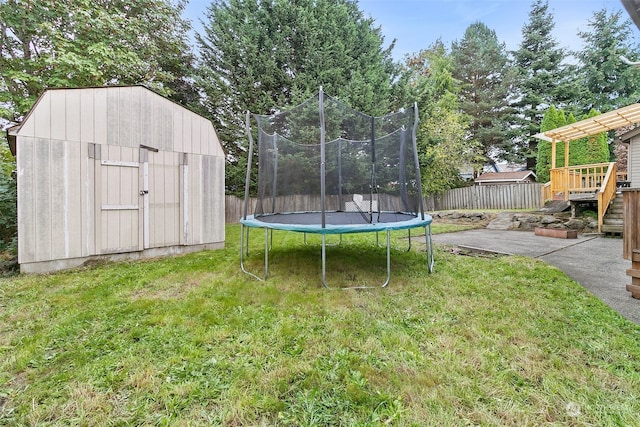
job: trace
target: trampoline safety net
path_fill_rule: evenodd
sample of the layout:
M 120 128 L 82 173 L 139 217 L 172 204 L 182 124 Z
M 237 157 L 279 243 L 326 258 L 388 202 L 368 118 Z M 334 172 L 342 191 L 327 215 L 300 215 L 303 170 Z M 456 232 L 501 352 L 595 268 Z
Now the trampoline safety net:
M 247 114 L 247 133 L 250 145 L 245 198 L 244 218 L 251 214 L 257 218 L 261 216 L 297 212 L 320 212 L 321 227 L 331 222 L 330 212 L 359 212 L 365 222 L 375 223 L 380 220 L 380 212 L 405 212 L 424 217 L 419 165 L 417 157 L 416 134 L 418 115 L 416 106 L 380 117 L 374 117 L 358 112 L 339 100 L 327 95 L 321 89 L 317 95 L 288 110 L 269 115 Z M 253 212 L 249 211 L 248 194 L 255 135 L 257 135 L 258 177 L 257 198 Z M 258 129 L 251 130 L 251 116 L 255 119 Z

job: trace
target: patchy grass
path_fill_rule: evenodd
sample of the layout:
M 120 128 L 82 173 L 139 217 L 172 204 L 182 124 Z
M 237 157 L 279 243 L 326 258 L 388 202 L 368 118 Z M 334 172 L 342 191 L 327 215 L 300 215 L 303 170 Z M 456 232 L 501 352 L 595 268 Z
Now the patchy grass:
M 539 261 L 521 257 L 479 258 L 461 257 L 437 250 L 435 274 L 426 274 L 425 256 L 416 245 L 409 253 L 403 233 L 393 233 L 392 276 L 389 288 L 363 291 L 326 291 L 320 285 L 319 247 L 312 237 L 304 245 L 301 234 L 275 232 L 270 258 L 271 279 L 260 283 L 241 273 L 238 264 L 239 227 L 228 226 L 227 249 L 153 261 L 111 264 L 57 274 L 0 279 L 0 425 L 220 425 L 229 426 L 400 425 L 638 425 L 640 382 L 640 328 L 622 318 L 558 270 Z M 378 283 L 384 280 L 385 250 L 376 246 L 374 235 L 348 235 L 339 247 L 328 248 L 328 282 L 349 284 Z M 248 267 L 257 272 L 262 268 L 261 235 L 253 232 Z

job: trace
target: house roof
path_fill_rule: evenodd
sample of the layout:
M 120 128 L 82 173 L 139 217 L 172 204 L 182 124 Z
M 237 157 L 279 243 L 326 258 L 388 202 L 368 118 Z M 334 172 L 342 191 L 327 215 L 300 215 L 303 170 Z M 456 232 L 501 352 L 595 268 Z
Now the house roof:
M 554 129 L 539 133 L 533 136 L 539 139 L 550 141 L 554 140 L 567 142 L 625 126 L 632 125 L 640 122 L 640 103 L 636 103 L 631 105 L 590 118 L 586 119 Z
M 637 127 L 623 134 L 618 137 L 621 142 L 624 143 L 629 143 L 631 139 L 640 134 L 640 127 Z
M 626 9 L 629 15 L 637 27 L 640 28 L 640 0 L 620 0 Z
M 535 179 L 536 177 L 535 173 L 531 171 L 525 170 L 527 171 L 505 172 L 496 172 L 484 173 L 475 179 L 476 182 L 517 182 L 526 180 L 530 176 Z

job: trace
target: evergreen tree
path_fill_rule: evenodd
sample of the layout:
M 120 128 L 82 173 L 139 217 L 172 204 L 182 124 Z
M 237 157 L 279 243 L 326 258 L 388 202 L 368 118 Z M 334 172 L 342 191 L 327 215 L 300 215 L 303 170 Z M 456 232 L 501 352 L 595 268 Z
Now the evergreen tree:
M 302 0 L 294 2 L 283 0 L 215 0 L 209 7 L 203 34 L 197 37 L 202 62 L 200 83 L 205 97 L 204 106 L 216 126 L 231 161 L 227 166 L 227 187 L 238 190 L 244 186 L 245 154 L 246 140 L 243 111 L 265 114 L 294 105 L 316 93 L 321 85 L 326 93 L 338 97 L 356 109 L 372 115 L 382 115 L 397 106 L 389 101 L 393 99 L 393 82 L 398 74 L 398 66 L 391 58 L 392 45 L 384 49 L 381 29 L 373 26 L 373 19 L 364 17 L 354 0 Z
M 570 150 L 569 165 L 583 165 L 608 162 L 610 157 L 607 134 L 605 131 L 604 132 L 575 140 L 570 143 Z M 582 119 L 592 118 L 601 114 L 601 113 L 592 109 Z
M 469 128 L 469 140 L 479 143 L 482 147 L 482 154 L 487 162 L 503 158 L 508 158 L 512 150 L 507 132 L 510 115 L 508 96 L 510 83 L 512 78 L 509 72 L 508 61 L 504 43 L 499 43 L 496 33 L 481 22 L 476 22 L 468 27 L 461 41 L 452 43 L 453 73 L 454 77 L 461 82 L 460 98 L 462 111 L 471 117 L 471 124 Z
M 570 93 L 569 87 L 572 81 L 567 81 L 567 76 L 571 76 L 563 62 L 567 56 L 567 50 L 558 47 L 558 43 L 552 36 L 555 25 L 553 16 L 549 10 L 548 0 L 535 0 L 531 5 L 529 20 L 522 28 L 522 41 L 518 50 L 514 52 L 514 64 L 516 75 L 516 100 L 513 105 L 517 112 L 515 123 L 515 131 L 513 136 L 517 142 L 518 155 L 526 161 L 528 170 L 536 170 L 537 147 L 538 141 L 532 136 L 539 132 L 544 111 L 551 105 L 559 105 L 566 99 L 565 94 Z
M 584 112 L 593 109 L 604 112 L 634 103 L 640 97 L 640 81 L 636 69 L 625 64 L 620 59 L 621 55 L 633 58 L 638 57 L 638 50 L 631 45 L 631 34 L 630 21 L 623 18 L 622 11 L 618 11 L 608 14 L 605 8 L 595 12 L 588 24 L 589 30 L 578 33 L 584 42 L 584 48 L 577 54 L 580 61 L 580 74 L 582 82 L 586 90 L 582 103 Z

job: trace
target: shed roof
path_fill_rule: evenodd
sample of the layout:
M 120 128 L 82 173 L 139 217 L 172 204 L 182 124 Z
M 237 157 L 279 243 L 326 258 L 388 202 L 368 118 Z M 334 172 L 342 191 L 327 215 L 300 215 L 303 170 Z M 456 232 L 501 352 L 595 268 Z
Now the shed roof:
M 523 171 L 507 172 L 496 172 L 484 173 L 474 180 L 477 182 L 520 182 L 525 180 L 530 176 L 535 179 L 536 176 L 534 172 L 527 170 Z
M 8 143 L 14 154 L 16 150 L 17 138 L 40 138 L 121 146 L 142 147 L 150 146 L 156 149 L 205 155 L 224 156 L 224 152 L 215 128 L 210 120 L 154 91 L 142 85 L 125 86 L 84 87 L 72 88 L 51 88 L 45 89 L 21 122 L 6 129 Z
M 550 141 L 554 140 L 568 142 L 581 138 L 629 125 L 635 124 L 640 122 L 640 103 L 636 103 L 631 105 L 567 125 L 551 130 L 539 133 L 533 136 L 539 139 Z

